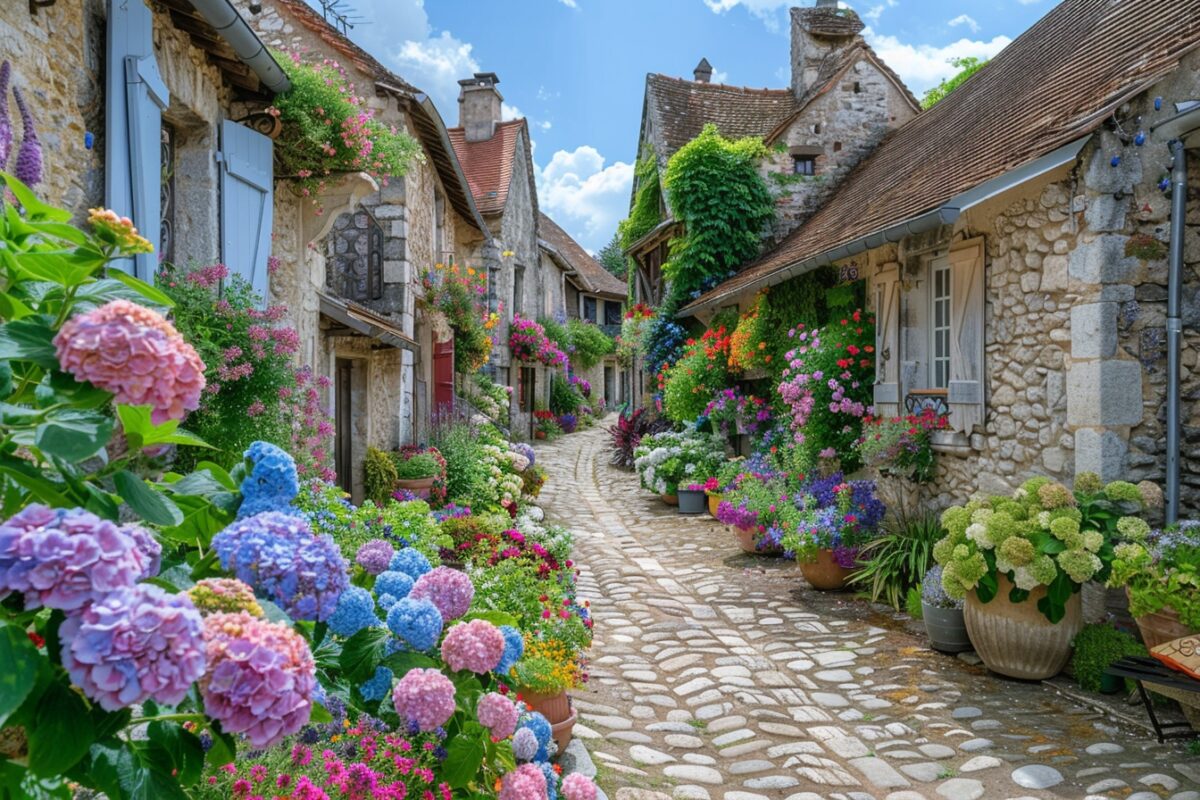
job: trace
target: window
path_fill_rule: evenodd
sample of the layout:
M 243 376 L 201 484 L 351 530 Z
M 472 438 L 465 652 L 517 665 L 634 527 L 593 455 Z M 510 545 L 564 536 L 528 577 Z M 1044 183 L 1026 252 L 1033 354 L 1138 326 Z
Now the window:
M 797 175 L 811 176 L 815 175 L 815 157 L 808 155 L 795 155 L 793 158 L 793 173 Z
M 586 320 L 593 323 L 597 322 L 597 301 L 595 297 L 585 296 L 583 301 L 584 305 L 583 315 Z
M 512 310 L 514 315 L 522 313 L 523 309 L 524 277 L 524 266 L 517 266 L 514 268 Z
M 617 326 L 621 325 L 622 318 L 621 313 L 621 303 L 614 301 L 605 301 L 604 312 L 604 324 L 608 326 Z
M 383 293 L 383 272 L 382 268 L 384 237 L 382 228 L 372 214 L 364 206 L 359 206 L 355 211 L 342 214 L 335 221 L 333 230 L 326 239 L 326 284 L 339 296 L 357 302 L 363 302 L 382 299 Z
M 934 261 L 930 267 L 931 289 L 931 364 L 930 387 L 937 389 L 948 389 L 950 381 L 951 299 L 951 268 L 949 260 L 942 258 Z
M 498 313 L 500 305 L 500 296 L 499 292 L 500 286 L 499 282 L 500 274 L 500 269 L 491 266 L 488 270 L 488 295 L 489 311 Z

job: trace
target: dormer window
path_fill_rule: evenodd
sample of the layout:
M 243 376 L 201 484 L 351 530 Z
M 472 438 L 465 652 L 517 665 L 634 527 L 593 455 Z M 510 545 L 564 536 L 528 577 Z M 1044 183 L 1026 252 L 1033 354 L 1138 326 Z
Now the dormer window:
M 814 176 L 816 172 L 816 160 L 815 156 L 807 155 L 793 155 L 793 174 L 805 176 Z

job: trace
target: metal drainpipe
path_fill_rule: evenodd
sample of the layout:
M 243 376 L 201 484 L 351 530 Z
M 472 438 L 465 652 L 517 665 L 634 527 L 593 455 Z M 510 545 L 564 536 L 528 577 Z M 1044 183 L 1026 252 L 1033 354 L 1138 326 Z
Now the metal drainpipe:
M 1171 216 L 1168 285 L 1168 306 L 1166 323 L 1168 371 L 1167 404 L 1167 449 L 1166 468 L 1167 498 L 1165 516 L 1168 525 L 1178 521 L 1180 502 L 1180 386 L 1182 330 L 1181 307 L 1187 191 L 1187 160 L 1184 142 L 1175 138 L 1168 144 L 1172 155 L 1172 183 L 1173 187 Z

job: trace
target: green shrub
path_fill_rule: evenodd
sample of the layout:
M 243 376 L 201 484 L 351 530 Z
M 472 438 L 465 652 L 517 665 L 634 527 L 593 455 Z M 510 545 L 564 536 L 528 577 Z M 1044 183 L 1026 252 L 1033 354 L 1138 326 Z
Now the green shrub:
M 440 471 L 440 466 L 432 454 L 424 453 L 411 456 L 407 459 L 394 458 L 394 468 L 399 480 L 419 480 L 437 476 Z
M 615 352 L 616 342 L 595 324 L 580 319 L 572 319 L 568 321 L 567 330 L 574 350 L 570 355 L 571 364 L 576 368 L 586 370 L 596 365 L 606 356 Z
M 395 483 L 399 478 L 395 463 L 391 455 L 375 448 L 368 448 L 364 464 L 364 494 L 366 498 L 380 504 L 387 502 L 395 489 Z
M 920 513 L 915 515 L 892 514 L 885 519 L 879 537 L 865 545 L 860 554 L 860 561 L 865 565 L 852 578 L 853 584 L 864 587 L 873 602 L 885 602 L 898 610 L 907 603 L 910 590 L 918 586 L 929 568 L 934 564 L 933 547 L 944 535 L 936 514 Z M 919 607 L 919 592 L 916 600 Z
M 915 620 L 923 620 L 922 593 L 922 588 L 919 583 L 917 586 L 909 588 L 905 598 L 905 610 Z
M 470 424 L 462 421 L 439 426 L 435 433 L 435 444 L 444 457 L 447 467 L 447 499 L 458 504 L 472 505 L 473 499 L 490 496 L 489 481 L 489 462 L 482 449 L 484 443 Z
M 555 415 L 574 414 L 584 404 L 584 399 L 577 389 L 563 375 L 555 374 L 552 379 L 549 408 Z
M 1080 686 L 1086 690 L 1096 692 L 1100 691 L 1102 678 L 1109 665 L 1127 656 L 1143 656 L 1147 654 L 1146 648 L 1130 635 L 1114 628 L 1107 624 L 1090 624 L 1085 626 L 1074 639 L 1073 669 L 1075 677 Z

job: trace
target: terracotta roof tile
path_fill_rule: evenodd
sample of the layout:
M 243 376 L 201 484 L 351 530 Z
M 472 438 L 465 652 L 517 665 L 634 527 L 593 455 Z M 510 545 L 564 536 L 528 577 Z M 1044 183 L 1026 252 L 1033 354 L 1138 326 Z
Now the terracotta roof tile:
M 1183 55 L 1200 45 L 1200 0 L 1064 0 L 943 101 L 895 131 L 848 176 L 824 206 L 769 253 L 689 306 L 709 303 L 757 285 L 794 264 L 930 211 L 957 195 L 1094 131 L 1118 106 L 1176 68 Z
M 487 140 L 467 143 L 464 128 L 449 128 L 448 132 L 453 146 L 466 176 L 479 211 L 486 214 L 503 212 L 512 178 L 513 164 L 521 134 L 526 124 L 524 118 L 496 124 L 494 136 Z
M 538 236 L 555 248 L 579 275 L 585 290 L 600 294 L 617 295 L 624 298 L 628 290 L 624 282 L 610 273 L 590 255 L 564 230 L 547 215 L 540 213 L 538 220 Z

